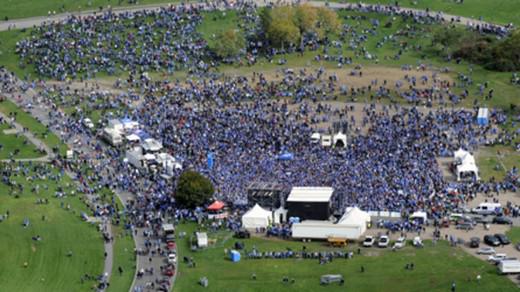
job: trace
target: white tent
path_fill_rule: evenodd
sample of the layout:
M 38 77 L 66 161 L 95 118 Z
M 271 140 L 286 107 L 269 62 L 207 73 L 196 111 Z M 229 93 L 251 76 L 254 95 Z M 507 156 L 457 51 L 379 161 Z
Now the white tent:
M 412 214 L 410 217 L 411 220 L 419 220 L 426 224 L 427 220 L 427 213 L 423 211 L 417 211 L 413 213 Z
M 319 143 L 321 139 L 321 137 L 320 133 L 316 132 L 312 134 L 310 140 L 311 138 L 311 143 Z
M 477 166 L 473 163 L 464 163 L 462 164 L 457 166 L 457 180 L 460 181 L 463 174 L 468 173 L 470 173 L 474 175 L 477 180 L 479 180 L 478 171 L 478 170 Z
M 287 214 L 288 210 L 283 208 L 282 206 L 274 211 L 273 212 L 273 222 L 277 224 L 279 224 L 287 221 Z
M 476 165 L 475 159 L 473 155 L 467 151 L 463 150 L 464 149 L 460 149 L 454 152 L 454 158 L 456 163 L 458 164 L 456 170 L 457 180 L 460 181 L 463 174 L 471 173 L 478 181 L 479 177 L 478 172 L 478 168 Z
M 138 136 L 134 134 L 129 134 L 131 135 L 127 135 L 126 138 L 128 141 L 133 142 L 139 142 L 140 140 L 139 136 Z
M 455 162 L 461 163 L 464 159 L 469 153 L 461 148 L 454 152 L 454 159 L 457 161 Z
M 140 144 L 145 152 L 156 152 L 160 151 L 163 147 L 161 142 L 157 141 L 158 140 L 151 138 L 149 138 L 145 140 Z
M 341 132 L 340 132 L 335 135 L 334 134 L 333 141 L 333 145 L 336 147 L 346 147 L 347 145 L 347 136 Z
M 339 221 L 335 224 L 329 221 L 325 221 L 305 220 L 300 223 L 296 223 L 292 225 L 292 234 L 293 238 L 305 238 L 326 239 L 330 237 L 346 238 L 352 240 L 358 240 L 366 231 L 368 222 L 370 222 L 370 215 L 356 207 L 348 207 L 345 213 Z
M 271 212 L 267 210 L 264 209 L 257 204 L 255 206 L 243 215 L 242 220 L 242 224 L 244 228 L 256 228 L 267 227 L 269 224 L 271 216 Z
M 338 224 L 348 225 L 351 224 L 356 224 L 365 225 L 365 227 L 367 223 L 371 221 L 371 217 L 368 212 L 363 211 L 361 210 L 357 207 L 348 207 L 345 213 L 342 217 L 338 222 Z

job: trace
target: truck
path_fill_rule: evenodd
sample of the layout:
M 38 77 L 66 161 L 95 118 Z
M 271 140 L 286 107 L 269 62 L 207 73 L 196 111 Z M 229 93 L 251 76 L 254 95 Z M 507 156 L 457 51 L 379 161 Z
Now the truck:
M 105 128 L 103 131 L 103 136 L 102 134 L 103 139 L 113 146 L 118 146 L 122 144 L 123 142 L 122 136 L 121 135 L 118 130 L 111 128 Z
M 497 270 L 499 274 L 515 274 L 520 273 L 520 261 L 518 260 L 503 260 L 498 263 Z

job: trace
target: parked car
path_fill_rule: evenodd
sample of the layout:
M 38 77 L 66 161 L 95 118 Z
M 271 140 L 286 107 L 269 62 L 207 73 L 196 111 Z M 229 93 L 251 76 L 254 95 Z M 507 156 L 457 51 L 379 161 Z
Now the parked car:
M 389 241 L 389 237 L 387 235 L 384 235 L 380 236 L 378 243 L 378 247 L 383 248 L 384 248 L 388 247 Z
M 168 256 L 168 263 L 171 264 L 175 264 L 177 260 L 176 254 L 174 253 L 170 253 Z
M 511 243 L 507 236 L 503 234 L 497 234 L 493 235 L 500 241 L 500 244 L 505 245 L 507 245 Z
M 497 224 L 512 224 L 512 220 L 504 216 L 498 216 L 493 219 L 492 223 Z
M 463 223 L 459 223 L 456 225 L 456 229 L 465 230 L 473 230 L 474 228 L 474 227 L 473 223 L 469 222 L 465 222 Z
M 176 243 L 171 241 L 167 243 L 167 249 L 170 250 L 174 250 L 176 247 Z
M 363 246 L 366 247 L 371 247 L 373 246 L 375 242 L 375 238 L 372 236 L 366 236 L 363 242 Z
M 393 247 L 397 249 L 403 248 L 406 244 L 406 238 L 404 237 L 399 237 L 394 244 L 394 246 Z
M 94 125 L 92 121 L 90 120 L 92 119 L 86 118 L 84 119 L 83 120 L 83 125 L 88 128 L 91 129 L 95 128 L 94 127 Z
M 519 252 L 520 250 L 520 242 L 516 244 L 515 247 Z
M 487 255 L 491 255 L 496 253 L 495 249 L 491 247 L 484 247 L 480 248 L 477 252 L 477 254 Z
M 480 243 L 480 238 L 476 237 L 472 237 L 469 244 L 470 248 L 478 248 Z
M 498 238 L 492 235 L 488 235 L 484 236 L 484 242 L 489 245 L 492 246 L 499 246 L 500 244 L 500 242 Z
M 502 260 L 504 260 L 507 256 L 508 255 L 504 253 L 500 253 L 498 254 L 491 255 L 488 257 L 488 261 L 492 262 L 496 264 Z
M 342 275 L 336 274 L 329 274 L 327 275 L 322 275 L 320 278 L 320 284 L 322 285 L 326 285 L 331 284 L 336 282 L 343 286 L 344 282 L 344 279 Z

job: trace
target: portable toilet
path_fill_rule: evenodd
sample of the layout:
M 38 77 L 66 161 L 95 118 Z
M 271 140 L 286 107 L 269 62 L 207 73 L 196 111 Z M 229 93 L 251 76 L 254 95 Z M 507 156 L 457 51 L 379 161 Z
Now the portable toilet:
M 331 147 L 332 145 L 332 136 L 330 135 L 322 135 L 322 138 L 321 145 L 325 147 Z
M 488 108 L 479 108 L 478 113 L 477 120 L 477 124 L 480 126 L 484 126 L 488 125 L 489 121 L 489 112 Z
M 229 254 L 230 256 L 230 260 L 233 262 L 238 262 L 240 261 L 240 257 L 241 257 L 239 252 L 235 250 L 231 250 Z

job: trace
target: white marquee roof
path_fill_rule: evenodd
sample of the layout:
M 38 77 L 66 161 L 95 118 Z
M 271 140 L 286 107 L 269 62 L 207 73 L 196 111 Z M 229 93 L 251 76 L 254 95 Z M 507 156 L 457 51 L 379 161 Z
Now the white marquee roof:
M 293 187 L 288 197 L 287 202 L 329 202 L 334 190 L 332 187 Z

